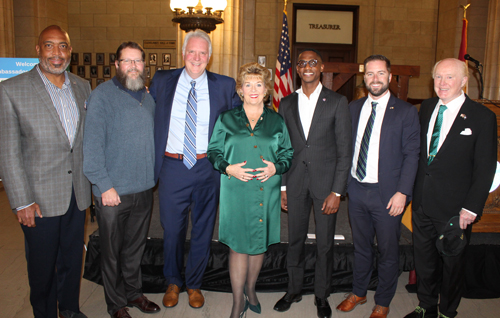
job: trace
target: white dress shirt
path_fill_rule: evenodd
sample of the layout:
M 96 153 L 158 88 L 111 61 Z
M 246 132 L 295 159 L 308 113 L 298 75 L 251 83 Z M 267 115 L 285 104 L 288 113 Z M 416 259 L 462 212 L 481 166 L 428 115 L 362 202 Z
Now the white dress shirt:
M 303 92 L 301 88 L 296 91 L 299 97 L 298 102 L 298 107 L 300 119 L 303 129 L 306 140 L 307 140 L 311 125 L 312 119 L 314 114 L 318 99 L 323 86 L 320 82 L 316 88 L 313 93 L 312 92 L 308 98 Z
M 370 95 L 369 95 L 362 107 L 360 115 L 356 137 L 353 160 L 351 171 L 351 176 L 362 183 L 378 183 L 378 174 L 379 154 L 380 136 L 382 124 L 389 99 L 391 95 L 388 90 L 385 95 L 374 101 Z M 372 103 L 373 101 L 377 102 L 375 119 L 369 143 L 366 171 L 366 176 L 362 181 L 356 176 L 356 172 L 360 148 L 365 129 L 372 112 Z

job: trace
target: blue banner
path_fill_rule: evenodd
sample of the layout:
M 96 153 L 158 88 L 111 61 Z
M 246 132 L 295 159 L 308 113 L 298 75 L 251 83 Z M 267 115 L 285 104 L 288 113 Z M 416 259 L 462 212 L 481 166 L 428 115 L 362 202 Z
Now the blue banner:
M 39 62 L 38 58 L 0 58 L 0 82 L 7 79 L 18 75 L 28 71 L 32 69 Z

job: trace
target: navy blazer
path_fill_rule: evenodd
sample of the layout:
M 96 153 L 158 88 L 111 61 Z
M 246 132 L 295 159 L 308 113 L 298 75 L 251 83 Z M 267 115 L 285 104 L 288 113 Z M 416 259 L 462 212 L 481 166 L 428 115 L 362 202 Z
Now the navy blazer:
M 429 122 L 439 99 L 435 97 L 424 101 L 420 109 L 421 137 L 421 152 L 418 172 L 415 185 L 413 207 L 415 211 L 422 205 L 425 213 L 437 219 L 448 220 L 452 217 L 458 215 L 463 207 L 475 213 L 480 217 L 492 183 L 496 168 L 497 152 L 497 126 L 496 115 L 486 107 L 473 101 L 466 96 L 466 100 L 457 115 L 443 143 L 431 164 L 427 165 L 427 133 L 430 125 L 435 125 Z
M 160 173 L 166 147 L 173 101 L 178 81 L 184 68 L 179 69 L 160 71 L 156 72 L 150 88 L 150 93 L 156 102 L 155 119 L 154 124 L 155 152 L 155 168 L 154 170 L 155 182 L 157 181 Z M 210 105 L 209 138 L 211 137 L 216 120 L 221 113 L 242 104 L 241 100 L 237 94 L 235 87 L 235 82 L 232 78 L 207 71 Z
M 418 166 L 420 147 L 420 127 L 417 109 L 412 105 L 395 97 L 391 93 L 382 124 L 380 138 L 378 168 L 378 179 L 380 195 L 384 205 L 387 205 L 392 196 L 398 191 L 406 195 L 407 203 L 411 201 L 414 182 Z M 352 121 L 352 148 L 354 153 L 356 139 L 358 128 L 361 109 L 367 98 L 367 97 L 356 100 L 350 103 L 349 107 Z M 349 174 L 351 181 L 353 176 Z

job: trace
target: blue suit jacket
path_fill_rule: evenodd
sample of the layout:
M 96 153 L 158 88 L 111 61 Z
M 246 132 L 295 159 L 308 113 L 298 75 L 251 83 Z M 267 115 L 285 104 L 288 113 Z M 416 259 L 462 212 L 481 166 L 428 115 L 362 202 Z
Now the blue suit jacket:
M 155 182 L 157 181 L 161 170 L 168 137 L 169 128 L 172 106 L 176 88 L 180 76 L 184 68 L 180 69 L 156 72 L 150 88 L 150 92 L 156 102 L 155 118 L 154 125 L 155 151 L 155 168 L 154 170 Z M 211 137 L 215 123 L 220 113 L 242 104 L 242 102 L 236 92 L 234 79 L 206 71 L 209 89 L 210 109 L 209 132 L 209 139 Z
M 389 200 L 396 192 L 400 192 L 406 195 L 407 203 L 411 200 L 412 192 L 415 178 L 418 167 L 418 163 L 420 150 L 420 127 L 418 113 L 416 107 L 391 95 L 387 106 L 382 124 L 380 138 L 378 176 L 380 194 L 384 205 L 388 204 Z M 361 109 L 367 98 L 367 97 L 352 102 L 349 106 L 352 120 L 353 152 L 354 151 Z M 351 181 L 353 176 L 349 174 Z

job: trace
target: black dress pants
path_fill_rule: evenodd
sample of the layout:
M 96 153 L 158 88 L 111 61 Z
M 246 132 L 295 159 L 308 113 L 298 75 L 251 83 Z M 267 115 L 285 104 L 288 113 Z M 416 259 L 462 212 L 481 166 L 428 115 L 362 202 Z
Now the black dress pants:
M 120 196 L 121 203 L 117 206 L 103 206 L 101 197 L 95 197 L 96 214 L 99 227 L 99 239 L 101 251 L 101 266 L 103 283 L 108 312 L 111 315 L 127 305 L 128 301 L 134 300 L 142 295 L 142 278 L 140 266 L 146 243 L 147 235 L 150 223 L 152 207 L 152 189 L 138 193 Z
M 441 233 L 448 220 L 442 220 L 430 217 L 431 214 L 420 206 L 417 210 L 413 210 L 412 219 L 413 231 L 414 256 L 417 279 L 417 293 L 419 300 L 419 306 L 425 309 L 432 309 L 436 308 L 439 302 L 439 312 L 449 317 L 455 317 L 462 295 L 465 278 L 465 251 L 467 247 L 457 256 L 442 256 L 438 251 L 435 244 L 438 237 Z M 472 226 L 470 224 L 465 231 L 468 246 L 470 239 Z
M 302 192 L 298 195 L 293 195 L 287 192 L 288 208 L 289 244 L 287 254 L 287 268 L 289 279 L 288 288 L 288 292 L 294 294 L 300 294 L 302 290 L 304 278 L 305 260 L 305 241 L 307 237 L 308 228 L 311 210 L 311 206 L 313 206 L 316 229 L 317 254 L 315 266 L 314 289 L 315 296 L 324 299 L 328 298 L 331 292 L 331 287 L 333 268 L 334 241 L 337 213 L 326 215 L 321 210 L 323 203 L 326 198 L 318 198 L 309 190 L 307 186 L 304 186 Z M 304 182 L 305 185 L 309 184 L 309 176 L 307 173 Z
M 21 226 L 25 237 L 25 246 L 28 269 L 28 276 L 30 287 L 30 300 L 35 318 L 57 318 L 57 312 L 58 302 L 60 311 L 68 310 L 79 313 L 79 298 L 84 242 L 84 226 L 86 213 L 78 209 L 76 199 L 73 191 L 68 210 L 63 216 L 36 218 L 36 227 Z

